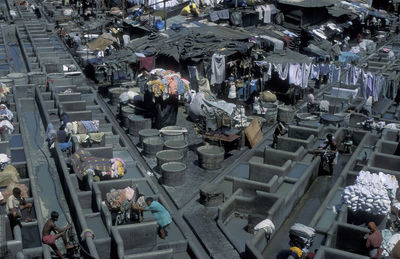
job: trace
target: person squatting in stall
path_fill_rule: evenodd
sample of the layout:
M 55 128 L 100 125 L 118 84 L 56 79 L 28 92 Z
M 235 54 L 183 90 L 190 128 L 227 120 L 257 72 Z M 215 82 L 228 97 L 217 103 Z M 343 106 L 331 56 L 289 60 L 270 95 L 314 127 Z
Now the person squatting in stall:
M 54 211 L 52 212 L 51 213 L 51 218 L 47 220 L 43 228 L 42 235 L 42 242 L 45 244 L 49 245 L 57 255 L 61 258 L 65 258 L 55 244 L 57 239 L 61 237 L 65 245 L 65 249 L 70 249 L 74 247 L 73 245 L 68 243 L 66 238 L 65 231 L 69 229 L 71 226 L 69 223 L 68 225 L 61 229 L 57 227 L 55 223 L 58 219 L 59 217 L 59 213 L 55 211 Z M 55 232 L 55 235 L 52 235 L 51 232 Z
M 314 150 L 312 151 L 313 155 L 313 160 L 317 155 L 321 155 L 321 163 L 326 162 L 328 162 L 330 176 L 334 175 L 333 174 L 333 165 L 337 156 L 338 150 L 337 145 L 333 138 L 333 134 L 328 134 L 327 136 L 327 140 L 326 145 L 322 147 Z
M 382 234 L 380 230 L 379 230 L 374 222 L 369 222 L 368 225 L 368 229 L 371 231 L 363 237 L 366 239 L 366 248 L 368 249 L 370 257 L 375 259 L 380 257 L 382 250 L 380 247 L 383 240 Z
M 6 206 L 10 220 L 14 226 L 17 223 L 21 224 L 20 223 L 20 219 L 22 218 L 22 214 L 21 212 L 26 209 L 27 209 L 27 216 L 25 220 L 25 222 L 31 222 L 35 220 L 30 218 L 32 207 L 32 203 L 26 202 L 26 200 L 25 199 L 21 197 L 21 189 L 17 187 L 16 186 L 13 190 L 13 194 L 9 197 L 7 201 Z

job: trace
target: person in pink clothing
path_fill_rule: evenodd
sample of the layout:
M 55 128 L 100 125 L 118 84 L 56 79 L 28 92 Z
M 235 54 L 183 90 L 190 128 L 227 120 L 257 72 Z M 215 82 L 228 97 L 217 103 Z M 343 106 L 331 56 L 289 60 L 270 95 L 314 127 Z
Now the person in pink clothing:
M 61 237 L 63 239 L 66 249 L 70 249 L 74 247 L 73 245 L 68 243 L 66 238 L 65 231 L 69 229 L 72 226 L 69 224 L 65 227 L 61 229 L 57 227 L 55 223 L 58 219 L 59 215 L 58 212 L 54 211 L 51 214 L 51 218 L 47 220 L 43 228 L 42 235 L 42 242 L 45 244 L 49 245 L 59 257 L 63 259 L 64 258 L 62 254 L 58 249 L 55 243 L 57 239 Z M 57 234 L 53 235 L 50 233 L 53 232 Z

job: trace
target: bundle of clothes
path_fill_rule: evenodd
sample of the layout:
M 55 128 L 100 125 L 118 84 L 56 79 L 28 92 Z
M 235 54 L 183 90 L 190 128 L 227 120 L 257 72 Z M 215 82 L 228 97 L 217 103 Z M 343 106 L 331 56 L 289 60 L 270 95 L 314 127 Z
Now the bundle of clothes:
M 89 152 L 82 149 L 79 149 L 70 157 L 69 162 L 78 178 L 78 179 L 82 180 L 84 176 L 89 175 L 93 175 L 95 180 L 100 180 L 120 178 L 123 177 L 126 171 L 125 164 L 123 160 L 119 158 L 114 158 L 110 159 L 97 157 L 94 156 Z
M 80 120 L 82 121 L 67 122 L 65 127 L 66 131 L 71 133 L 74 134 L 81 134 L 94 133 L 99 132 L 99 120 L 90 120 L 88 121 L 84 120 Z
M 76 137 L 78 143 L 85 144 L 83 145 L 88 144 L 90 145 L 94 143 L 101 143 L 104 137 L 105 133 L 103 132 L 98 132 L 94 133 L 80 134 L 75 134 L 71 136 Z
M 134 209 L 137 208 L 145 208 L 145 200 L 143 195 L 139 193 L 138 189 L 134 190 L 129 186 L 123 189 L 112 189 L 107 193 L 105 198 L 104 203 L 110 211 L 117 213 L 116 222 L 117 225 L 124 223 L 131 219 L 137 218 L 140 222 L 143 216 L 141 211 Z M 131 214 L 134 213 L 134 215 Z
M 289 245 L 292 247 L 297 247 L 303 250 L 308 249 L 311 247 L 315 236 L 315 229 L 312 228 L 299 223 L 296 223 L 290 228 L 289 233 L 289 239 L 290 237 Z
M 381 245 L 382 251 L 382 252 L 381 256 L 387 258 L 385 257 L 393 256 L 390 258 L 399 258 L 400 254 L 400 234 L 398 233 L 392 234 L 392 232 L 386 229 L 382 230 L 382 234 L 383 240 Z
M 157 69 L 153 69 L 150 73 L 152 80 L 148 81 L 147 86 L 148 84 L 149 90 L 153 93 L 155 97 L 161 97 L 166 98 L 170 95 L 179 96 L 177 95 L 183 96 L 188 93 L 190 89 L 189 85 L 191 85 L 189 81 L 181 77 L 180 73 L 175 72 L 171 70 Z
M 386 215 L 390 212 L 391 206 L 391 199 L 395 197 L 398 186 L 397 180 L 394 176 L 380 172 L 379 174 L 370 173 L 369 171 L 360 171 L 357 177 L 354 185 L 346 186 L 342 194 L 342 200 L 350 210 L 355 211 L 361 211 L 373 214 L 374 215 Z
M 0 154 L 0 187 L 6 187 L 10 185 L 19 183 L 19 174 L 17 170 L 14 166 L 10 164 L 11 161 L 9 157 L 5 154 Z
M 13 117 L 14 117 L 13 113 L 9 110 L 5 104 L 0 104 L 0 133 L 3 137 L 5 133 L 6 134 L 12 134 L 14 130 L 14 126 L 12 123 Z M 2 93 L 0 91 L 0 97 Z

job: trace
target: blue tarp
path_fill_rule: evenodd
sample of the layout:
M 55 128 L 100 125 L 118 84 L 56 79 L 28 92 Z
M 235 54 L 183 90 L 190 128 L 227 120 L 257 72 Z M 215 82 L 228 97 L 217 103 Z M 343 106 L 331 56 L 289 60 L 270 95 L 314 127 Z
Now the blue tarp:
M 339 62 L 344 63 L 350 63 L 360 58 L 359 57 L 359 56 L 351 52 L 342 52 L 340 56 L 339 57 Z

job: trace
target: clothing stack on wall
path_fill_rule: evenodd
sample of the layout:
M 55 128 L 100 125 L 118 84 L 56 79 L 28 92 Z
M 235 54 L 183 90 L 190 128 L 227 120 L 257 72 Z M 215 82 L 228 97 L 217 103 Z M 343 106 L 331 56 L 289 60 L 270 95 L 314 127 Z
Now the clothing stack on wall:
M 298 247 L 302 249 L 311 247 L 315 236 L 315 229 L 312 228 L 299 223 L 295 223 L 289 230 L 290 246 Z
M 380 172 L 379 174 L 374 174 L 367 171 L 360 171 L 354 185 L 348 186 L 344 189 L 342 196 L 342 200 L 350 210 L 355 211 L 362 211 L 376 215 L 385 215 L 390 212 L 391 203 L 390 198 L 395 197 L 398 186 L 397 180 L 394 176 Z

